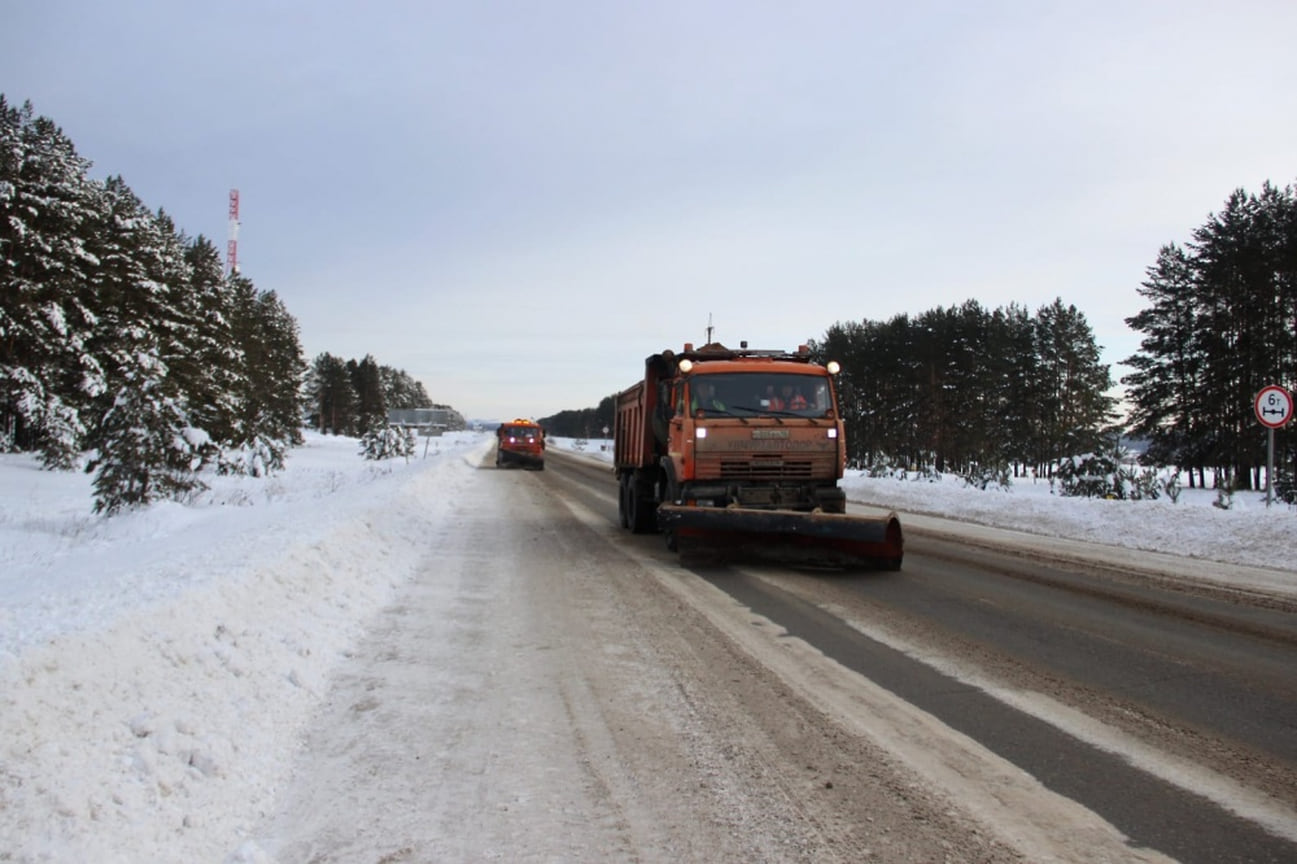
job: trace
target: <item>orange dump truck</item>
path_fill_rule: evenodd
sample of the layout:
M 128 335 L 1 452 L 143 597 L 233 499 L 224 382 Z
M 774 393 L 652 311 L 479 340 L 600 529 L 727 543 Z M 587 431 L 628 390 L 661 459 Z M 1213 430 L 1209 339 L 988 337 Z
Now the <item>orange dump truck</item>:
M 897 516 L 866 517 L 846 514 L 846 497 L 838 482 L 843 476 L 846 451 L 833 377 L 838 366 L 813 363 L 805 345 L 793 352 L 729 349 L 715 342 L 697 349 L 687 342 L 679 354 L 669 350 L 647 357 L 643 379 L 616 396 L 614 464 L 619 486 L 619 515 L 622 526 L 636 533 L 664 532 L 669 549 L 712 556 L 754 552 L 764 557 L 797 563 L 900 569 L 903 555 L 902 531 Z
M 538 470 L 544 470 L 545 436 L 543 428 L 533 421 L 519 418 L 500 425 L 497 429 L 497 442 L 495 463 L 497 467 L 517 465 Z

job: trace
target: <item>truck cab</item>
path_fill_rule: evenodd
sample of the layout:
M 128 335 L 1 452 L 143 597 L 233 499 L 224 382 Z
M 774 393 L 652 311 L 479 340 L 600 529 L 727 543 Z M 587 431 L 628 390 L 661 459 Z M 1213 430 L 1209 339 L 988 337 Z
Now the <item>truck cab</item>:
M 796 356 L 739 356 L 724 362 L 682 363 L 682 373 L 669 384 L 671 396 L 669 418 L 659 464 L 665 472 L 668 491 L 664 499 L 706 506 L 731 506 L 843 512 L 845 500 L 838 486 L 845 454 L 831 376 L 826 369 Z
M 545 442 L 545 431 L 540 425 L 528 419 L 517 418 L 500 425 L 497 429 L 497 442 L 495 460 L 496 467 L 514 467 L 518 466 L 535 470 L 544 470 Z
M 845 448 L 833 381 L 834 368 L 813 363 L 806 347 L 793 352 L 736 349 L 712 343 L 697 349 L 687 343 L 681 353 L 666 351 L 646 359 L 644 379 L 618 396 L 615 459 L 628 521 L 639 531 L 653 531 L 655 505 L 669 503 L 700 507 L 733 507 L 843 513 L 846 499 L 838 484 L 845 463 Z

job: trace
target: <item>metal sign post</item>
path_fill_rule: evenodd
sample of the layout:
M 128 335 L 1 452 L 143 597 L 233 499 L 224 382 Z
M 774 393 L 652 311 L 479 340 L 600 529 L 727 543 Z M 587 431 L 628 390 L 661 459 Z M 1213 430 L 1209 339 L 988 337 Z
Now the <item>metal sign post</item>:
M 1293 411 L 1293 397 L 1287 389 L 1278 385 L 1267 385 L 1257 394 L 1254 401 L 1254 411 L 1260 423 L 1268 428 L 1266 503 L 1267 509 L 1271 506 L 1273 495 L 1274 455 L 1274 431 L 1286 425 L 1291 419 Z

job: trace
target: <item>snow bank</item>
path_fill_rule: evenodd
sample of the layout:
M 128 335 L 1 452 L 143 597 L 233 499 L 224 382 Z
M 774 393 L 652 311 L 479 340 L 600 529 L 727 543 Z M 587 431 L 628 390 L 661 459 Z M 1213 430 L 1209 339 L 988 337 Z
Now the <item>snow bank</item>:
M 299 730 L 324 692 L 326 677 L 373 615 L 431 554 L 426 539 L 467 477 L 452 455 L 488 444 L 481 436 L 460 435 L 438 440 L 427 459 L 368 464 L 357 455 L 355 440 L 312 437 L 277 479 L 223 478 L 193 506 L 168 505 L 107 520 L 86 518 L 90 503 L 88 479 L 37 471 L 25 460 L 6 457 L 0 468 L 7 481 L 0 517 L 0 633 L 0 848 L 22 860 L 223 860 L 269 806 L 290 765 Z M 24 508 L 10 494 L 25 488 L 32 496 Z

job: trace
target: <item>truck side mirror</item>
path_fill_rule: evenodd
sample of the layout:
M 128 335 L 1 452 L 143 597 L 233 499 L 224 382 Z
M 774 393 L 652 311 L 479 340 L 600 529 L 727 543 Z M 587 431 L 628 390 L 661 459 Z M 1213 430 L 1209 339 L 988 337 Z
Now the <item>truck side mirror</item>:
M 673 407 L 671 403 L 671 389 L 669 383 L 665 382 L 661 382 L 658 386 L 658 397 L 656 411 L 659 417 L 664 420 L 669 420 L 673 413 Z

